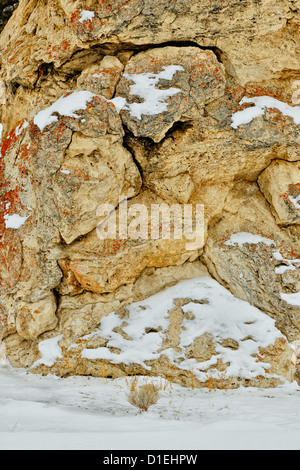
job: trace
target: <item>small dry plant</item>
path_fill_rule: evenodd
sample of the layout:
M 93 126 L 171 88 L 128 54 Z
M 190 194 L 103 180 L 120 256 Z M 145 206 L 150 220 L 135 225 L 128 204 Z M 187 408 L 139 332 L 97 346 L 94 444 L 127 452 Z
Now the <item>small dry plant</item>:
M 140 412 L 144 412 L 148 410 L 149 407 L 157 403 L 160 395 L 160 387 L 153 384 L 148 384 L 137 387 L 130 388 L 127 394 L 127 398 L 130 403 L 134 406 L 139 408 Z
M 130 392 L 134 391 L 137 388 L 139 380 L 139 376 L 135 375 L 134 376 L 128 377 L 125 378 L 126 384 Z

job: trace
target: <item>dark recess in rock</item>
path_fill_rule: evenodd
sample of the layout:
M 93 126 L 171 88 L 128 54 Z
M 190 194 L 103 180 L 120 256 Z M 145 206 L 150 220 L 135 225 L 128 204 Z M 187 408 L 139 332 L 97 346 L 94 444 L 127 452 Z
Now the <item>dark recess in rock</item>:
M 6 24 L 16 8 L 18 7 L 19 3 L 18 1 L 6 0 L 0 0 L 0 33 L 4 28 Z

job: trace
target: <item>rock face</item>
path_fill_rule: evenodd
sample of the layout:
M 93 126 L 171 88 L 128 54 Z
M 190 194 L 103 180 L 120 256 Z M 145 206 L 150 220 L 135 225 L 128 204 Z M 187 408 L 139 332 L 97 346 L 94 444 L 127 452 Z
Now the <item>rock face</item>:
M 43 356 L 32 365 L 32 371 L 43 373 L 53 372 L 59 375 L 74 374 L 85 374 L 110 376 L 114 378 L 126 375 L 139 374 L 162 375 L 172 381 L 192 387 L 215 387 L 217 384 L 226 388 L 235 388 L 240 385 L 273 387 L 284 379 L 290 380 L 294 377 L 293 353 L 282 334 L 275 328 L 273 320 L 245 302 L 238 300 L 211 278 L 205 277 L 182 282 L 144 301 L 134 303 L 102 317 L 100 326 L 93 329 L 92 333 L 79 337 L 76 343 L 69 343 L 60 336 L 45 340 L 39 344 L 39 349 Z M 51 362 L 48 351 L 55 342 L 58 352 Z
M 132 0 L 106 1 L 22 0 L 0 35 L 0 118 L 2 134 L 0 168 L 0 335 L 9 361 L 16 367 L 28 367 L 38 373 L 75 374 L 116 377 L 128 374 L 160 375 L 187 386 L 271 386 L 300 377 L 295 352 L 300 340 L 300 160 L 299 153 L 300 99 L 299 5 L 297 0 L 226 1 L 208 0 Z M 53 360 L 47 356 L 48 349 L 57 351 Z

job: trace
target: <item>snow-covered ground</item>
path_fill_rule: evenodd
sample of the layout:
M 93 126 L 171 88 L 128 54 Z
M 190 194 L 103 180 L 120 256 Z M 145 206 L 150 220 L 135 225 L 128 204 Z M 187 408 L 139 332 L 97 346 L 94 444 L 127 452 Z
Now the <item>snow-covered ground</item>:
M 72 377 L 63 379 L 52 376 L 41 377 L 5 365 L 0 367 L 0 450 L 34 449 L 97 450 L 187 450 L 233 449 L 294 450 L 300 449 L 300 388 L 296 383 L 284 385 L 274 389 L 241 388 L 237 390 L 226 390 L 188 389 L 168 383 L 159 378 L 151 379 L 162 386 L 159 402 L 150 408 L 148 412 L 140 414 L 128 401 L 126 396 L 130 379 L 110 380 L 86 377 Z M 146 378 L 142 377 L 138 379 L 140 385 L 145 384 Z

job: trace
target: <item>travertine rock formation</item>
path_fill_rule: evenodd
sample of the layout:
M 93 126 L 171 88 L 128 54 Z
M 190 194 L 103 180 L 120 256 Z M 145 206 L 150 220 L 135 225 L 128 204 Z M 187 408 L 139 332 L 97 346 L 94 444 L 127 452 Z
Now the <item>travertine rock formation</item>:
M 300 104 L 297 84 L 300 80 L 300 0 L 121 0 L 117 1 L 75 0 L 22 0 L 0 35 L 0 120 L 2 132 L 0 168 L 0 336 L 11 364 L 43 373 L 105 375 L 115 377 L 128 374 L 159 374 L 184 385 L 208 386 L 213 379 L 218 386 L 231 386 L 245 385 L 274 386 L 282 380 L 297 378 L 295 353 L 300 340 L 300 162 L 299 149 Z M 190 247 L 190 236 L 165 238 L 162 231 L 151 238 L 146 218 L 154 207 L 185 209 L 193 206 L 192 229 L 201 231 L 201 237 Z M 191 284 L 182 284 L 178 295 L 169 290 L 171 299 L 156 319 L 142 321 L 152 300 L 148 298 L 188 278 Z M 230 317 L 226 301 L 249 313 L 240 323 L 239 334 L 225 335 Z M 127 229 L 115 237 L 101 238 L 109 216 Z M 224 314 L 224 332 L 211 333 L 210 312 Z M 246 326 L 257 321 L 262 328 L 270 320 L 267 340 Z M 251 372 L 237 366 L 236 357 L 245 352 Z M 151 354 L 139 359 L 127 352 L 144 346 Z M 138 301 L 141 324 L 129 314 Z M 57 353 L 53 360 L 44 359 L 47 345 Z M 224 308 L 214 308 L 214 299 L 224 295 Z M 144 331 L 135 337 L 130 321 Z M 196 208 L 204 207 L 204 219 L 198 220 Z M 129 216 L 125 223 L 122 219 L 125 199 Z M 169 222 L 173 231 L 177 229 L 172 213 Z M 183 293 L 194 285 L 193 297 Z M 203 296 L 204 283 L 210 295 Z M 203 276 L 203 284 L 192 284 Z

